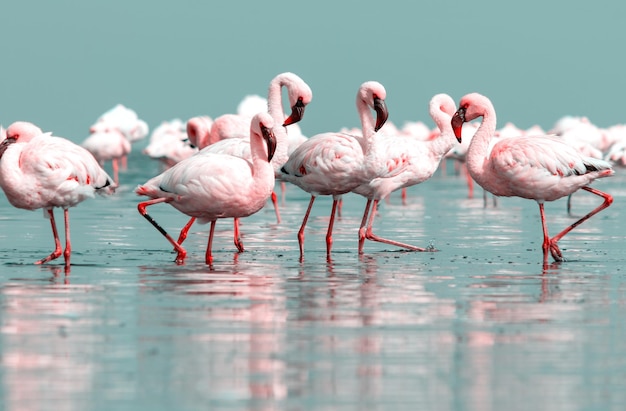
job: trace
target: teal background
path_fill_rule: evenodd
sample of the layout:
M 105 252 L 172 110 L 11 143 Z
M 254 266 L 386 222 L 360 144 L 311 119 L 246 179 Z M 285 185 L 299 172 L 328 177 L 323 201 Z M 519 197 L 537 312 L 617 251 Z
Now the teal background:
M 57 1 L 5 2 L 1 7 L 0 43 L 2 51 L 0 122 L 6 126 L 15 120 L 29 120 L 58 135 L 82 142 L 91 123 L 101 114 L 119 102 L 132 108 L 154 128 L 160 121 L 204 114 L 214 117 L 234 110 L 244 94 L 266 94 L 268 82 L 281 71 L 294 71 L 309 83 L 315 96 L 300 127 L 308 135 L 359 124 L 353 99 L 361 82 L 375 79 L 387 86 L 390 120 L 401 126 L 407 120 L 431 123 L 426 108 L 431 95 L 446 91 L 458 101 L 465 93 L 478 91 L 492 98 L 502 126 L 508 120 L 525 129 L 537 123 L 547 129 L 562 115 L 585 115 L 601 127 L 623 122 L 624 38 L 623 19 L 626 3 L 615 1 L 575 2 L 529 0 L 524 2 L 478 1 L 288 1 L 257 2 L 249 1 Z

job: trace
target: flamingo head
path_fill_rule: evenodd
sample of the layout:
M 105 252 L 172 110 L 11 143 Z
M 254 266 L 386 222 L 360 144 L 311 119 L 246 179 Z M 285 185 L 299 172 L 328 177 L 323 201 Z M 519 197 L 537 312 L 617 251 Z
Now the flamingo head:
M 304 102 L 302 97 L 299 97 L 295 104 L 291 107 L 292 111 L 289 117 L 284 121 L 283 126 L 287 126 L 299 122 L 303 118 L 306 105 Z
M 277 145 L 277 141 L 273 131 L 272 127 L 268 127 L 263 124 L 260 124 L 261 132 L 264 139 L 267 145 L 268 153 L 268 163 L 273 158 Z
M 376 118 L 375 131 L 377 131 L 385 124 L 387 120 L 389 115 L 387 107 L 384 99 L 378 97 L 378 96 L 374 95 L 374 109 L 376 113 Z
M 461 106 L 456 112 L 453 116 L 451 120 L 451 125 L 453 129 L 455 135 L 459 143 L 463 140 L 461 139 L 462 129 L 463 124 L 466 122 L 466 107 Z

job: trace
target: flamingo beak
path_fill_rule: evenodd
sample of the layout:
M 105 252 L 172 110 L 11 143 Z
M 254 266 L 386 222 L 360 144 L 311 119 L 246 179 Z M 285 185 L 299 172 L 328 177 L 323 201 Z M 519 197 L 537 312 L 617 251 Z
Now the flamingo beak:
M 377 131 L 384 125 L 387 120 L 389 115 L 388 110 L 386 104 L 384 100 L 374 96 L 374 109 L 377 115 L 376 120 L 375 131 Z
M 466 108 L 459 108 L 454 115 L 451 120 L 451 125 L 453 129 L 455 136 L 460 144 L 462 140 L 461 137 L 462 131 L 462 127 L 465 122 L 465 118 Z
M 268 150 L 268 163 L 273 157 L 276 149 L 277 143 L 276 138 L 272 129 L 262 125 L 261 127 L 262 135 L 266 142 Z
M 305 109 L 305 104 L 303 103 L 302 98 L 299 98 L 295 105 L 292 107 L 292 111 L 289 117 L 284 121 L 283 126 L 287 126 L 299 122 L 303 118 Z
M 17 139 L 14 137 L 6 137 L 0 144 L 0 159 L 4 153 L 11 144 L 16 143 Z

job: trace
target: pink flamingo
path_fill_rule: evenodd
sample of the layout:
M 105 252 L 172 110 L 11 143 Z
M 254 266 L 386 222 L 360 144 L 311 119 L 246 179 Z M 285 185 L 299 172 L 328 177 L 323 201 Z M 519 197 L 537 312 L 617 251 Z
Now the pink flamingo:
M 197 116 L 189 119 L 186 124 L 186 131 L 190 144 L 199 149 L 202 149 L 209 145 L 210 131 L 214 119 L 208 116 Z
M 339 132 L 329 132 L 315 135 L 302 144 L 294 151 L 281 169 L 283 179 L 294 184 L 312 195 L 298 234 L 301 260 L 304 253 L 304 232 L 315 198 L 320 195 L 333 195 L 333 203 L 326 237 L 327 255 L 329 259 L 332 246 L 332 233 L 336 209 L 342 195 L 369 181 L 374 177 L 366 166 L 366 162 L 372 161 L 369 157 L 374 135 L 384 124 L 389 116 L 385 102 L 386 91 L 380 83 L 372 81 L 361 84 L 357 94 L 356 103 L 362 126 L 362 137 Z M 370 109 L 375 110 L 378 115 L 375 121 Z
M 268 113 L 272 116 L 274 123 L 273 131 L 277 141 L 277 146 L 271 161 L 276 176 L 280 175 L 279 170 L 288 159 L 288 139 L 285 127 L 296 123 L 302 119 L 306 106 L 312 101 L 312 92 L 309 86 L 300 77 L 293 73 L 286 72 L 278 75 L 272 79 L 269 86 L 267 104 Z M 231 155 L 250 160 L 251 156 L 249 137 L 244 138 L 227 138 L 202 148 L 202 152 Z M 287 117 L 283 109 L 282 90 L 283 86 L 287 89 L 287 93 L 292 113 Z M 179 244 L 185 240 L 195 219 L 192 217 L 182 229 L 178 239 Z M 272 190 L 271 198 L 275 211 L 277 223 L 281 222 L 276 192 Z M 201 133 L 202 128 L 200 121 L 194 121 L 191 125 L 188 121 L 188 134 L 191 126 L 192 133 Z M 247 96 L 240 105 L 248 102 L 258 105 L 259 99 Z M 238 229 L 238 221 L 235 219 L 235 243 L 237 243 Z
M 18 208 L 33 210 L 42 208 L 46 217 L 50 219 L 56 249 L 49 255 L 34 264 L 42 264 L 64 255 L 66 270 L 69 269 L 71 250 L 69 214 L 69 207 L 74 206 L 88 198 L 94 197 L 94 193 L 103 194 L 112 194 L 117 186 L 88 151 L 64 138 L 52 136 L 51 133 L 43 133 L 39 127 L 27 122 L 15 122 L 6 129 L 6 138 L 0 145 L 0 184 L 11 204 Z M 53 213 L 54 207 L 60 207 L 64 210 L 66 250 L 62 249 Z
M 191 143 L 186 131 L 186 125 L 179 119 L 174 119 L 170 121 L 164 121 L 152 131 L 149 144 L 144 149 L 142 153 L 153 159 L 158 160 L 161 164 L 161 171 L 170 167 L 186 158 L 190 157 L 198 152 L 198 149 Z
M 433 247 L 423 248 L 380 237 L 374 234 L 372 229 L 379 200 L 387 198 L 393 191 L 421 183 L 431 178 L 437 169 L 444 155 L 457 143 L 450 122 L 456 108 L 453 98 L 446 94 L 437 94 L 430 100 L 429 113 L 441 131 L 438 137 L 432 140 L 424 140 L 420 138 L 383 134 L 371 143 L 371 150 L 377 153 L 374 157 L 378 162 L 369 164 L 376 167 L 376 177 L 370 181 L 357 187 L 352 191 L 363 196 L 367 199 L 362 221 L 359 231 L 359 239 L 358 252 L 362 255 L 365 239 L 384 243 L 414 251 L 434 251 Z
M 275 122 L 268 113 L 259 113 L 252 120 L 250 127 L 250 142 L 252 159 L 248 160 L 230 155 L 201 152 L 179 163 L 137 188 L 135 193 L 153 198 L 138 204 L 138 210 L 174 247 L 177 252 L 176 263 L 183 264 L 187 253 L 179 242 L 175 241 L 146 211 L 146 207 L 163 202 L 169 203 L 178 210 L 203 223 L 211 222 L 209 239 L 205 257 L 206 264 L 212 264 L 213 259 L 211 249 L 216 220 L 220 218 L 239 218 L 251 215 L 259 211 L 265 204 L 273 189 L 275 180 L 273 168 L 270 163 L 276 147 L 276 140 L 272 130 Z M 237 231 L 235 238 L 239 253 L 244 250 Z
M 96 126 L 92 126 L 90 130 L 90 135 L 80 145 L 91 153 L 97 159 L 101 166 L 108 161 L 112 162 L 113 177 L 116 184 L 119 184 L 119 162 L 126 158 L 131 151 L 131 143 L 117 127 L 111 127 L 106 123 L 101 123 Z
M 497 196 L 515 196 L 534 200 L 538 202 L 541 218 L 544 238 L 542 246 L 544 264 L 548 263 L 548 251 L 556 261 L 564 261 L 558 242 L 565 235 L 580 224 L 611 204 L 613 200 L 613 196 L 588 186 L 596 179 L 610 176 L 614 174 L 610 164 L 602 160 L 584 156 L 561 140 L 548 136 L 509 138 L 500 139 L 490 147 L 496 128 L 496 116 L 494 107 L 488 98 L 477 93 L 465 95 L 460 101 L 459 108 L 453 117 L 451 123 L 455 134 L 460 142 L 463 123 L 482 116 L 482 123 L 473 138 L 467 153 L 467 167 L 472 178 L 487 191 Z M 569 226 L 553 237 L 549 237 L 544 210 L 544 202 L 557 200 L 580 189 L 583 189 L 603 198 L 604 202 L 586 215 Z

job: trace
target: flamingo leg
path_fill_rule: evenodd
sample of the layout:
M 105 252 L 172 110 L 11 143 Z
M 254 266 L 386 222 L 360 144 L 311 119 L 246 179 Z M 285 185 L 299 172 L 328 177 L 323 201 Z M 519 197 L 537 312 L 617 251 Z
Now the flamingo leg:
M 552 255 L 556 261 L 562 261 L 562 257 L 558 248 L 557 243 L 559 240 L 573 229 L 594 215 L 611 205 L 613 201 L 613 197 L 609 194 L 593 188 L 586 186 L 581 188 L 604 199 L 603 203 L 572 224 L 567 227 L 551 239 L 550 240 L 550 248 Z
M 335 216 L 338 205 L 343 199 L 339 198 L 333 200 L 329 224 L 326 237 L 327 253 L 327 257 L 331 258 L 330 257 L 332 246 L 333 241 L 332 237 L 332 233 L 334 225 Z
M 572 206 L 571 203 L 572 198 L 572 194 L 569 194 L 567 200 L 566 206 L 567 214 L 572 217 L 573 217 L 573 215 L 571 211 Z
M 117 184 L 119 184 L 119 169 L 118 162 L 117 158 L 113 158 L 112 161 L 112 165 L 114 177 L 114 182 Z
M 359 230 L 358 234 L 359 238 L 358 243 L 358 253 L 363 255 L 363 250 L 364 244 L 366 237 L 366 226 L 368 219 L 369 213 L 371 206 L 372 200 L 368 198 L 365 208 L 361 224 Z
M 64 252 L 65 267 L 68 268 L 70 267 L 71 247 L 70 232 L 69 209 L 65 208 L 64 211 L 65 236 L 66 244 Z
M 43 264 L 59 257 L 62 253 L 62 249 L 56 225 L 54 216 L 53 209 L 49 209 L 47 210 L 51 225 L 55 243 L 55 250 L 48 256 L 34 263 L 36 264 Z
M 271 194 L 271 199 L 273 204 L 276 216 L 277 222 L 277 224 L 280 224 L 281 221 L 279 209 L 277 196 L 274 190 Z
M 147 207 L 158 203 L 165 202 L 169 202 L 172 200 L 165 198 L 158 198 L 139 203 L 137 207 L 140 214 L 158 230 L 173 246 L 177 252 L 177 256 L 175 261 L 178 265 L 183 264 L 187 254 L 186 250 L 167 233 L 147 212 L 146 209 Z
M 286 189 L 286 183 L 283 181 L 280 182 L 281 192 L 281 203 L 283 204 L 285 203 Z
M 238 218 L 234 218 L 234 243 L 237 248 L 239 252 L 244 252 L 244 246 L 240 236 L 239 225 L 239 220 Z
M 556 261 L 563 261 L 562 254 L 556 242 L 552 243 L 549 236 L 543 203 L 539 203 L 540 215 L 542 224 L 543 234 L 543 244 L 542 242 L 543 260 L 544 266 L 548 264 L 548 252 L 551 252 Z
M 337 217 L 340 218 L 341 218 L 342 214 L 343 202 L 343 198 L 339 198 L 337 202 Z
M 299 245 L 300 251 L 300 258 L 302 259 L 304 255 L 304 240 L 305 236 L 304 233 L 311 209 L 315 200 L 315 196 L 312 195 L 306 212 L 300 229 L 297 236 L 298 238 Z
M 122 170 L 127 170 L 128 161 L 128 157 L 125 155 L 121 157 L 121 166 Z
M 404 187 L 401 189 L 401 193 L 402 205 L 407 205 L 407 189 L 408 188 Z
M 407 249 L 413 251 L 435 251 L 433 250 L 419 247 L 380 237 L 373 233 L 373 225 L 376 212 L 372 211 L 367 228 L 365 235 L 366 239 L 387 244 Z M 377 209 L 378 200 L 373 200 L 372 210 Z
M 210 230 L 207 248 L 205 256 L 205 263 L 209 265 L 211 265 L 213 261 L 212 250 L 212 245 L 214 232 L 215 228 L 216 220 L 212 220 Z
M 188 235 L 188 232 L 191 227 L 194 223 L 196 219 L 195 217 L 192 217 L 186 224 L 182 229 L 179 235 L 177 242 L 180 246 L 184 242 Z

